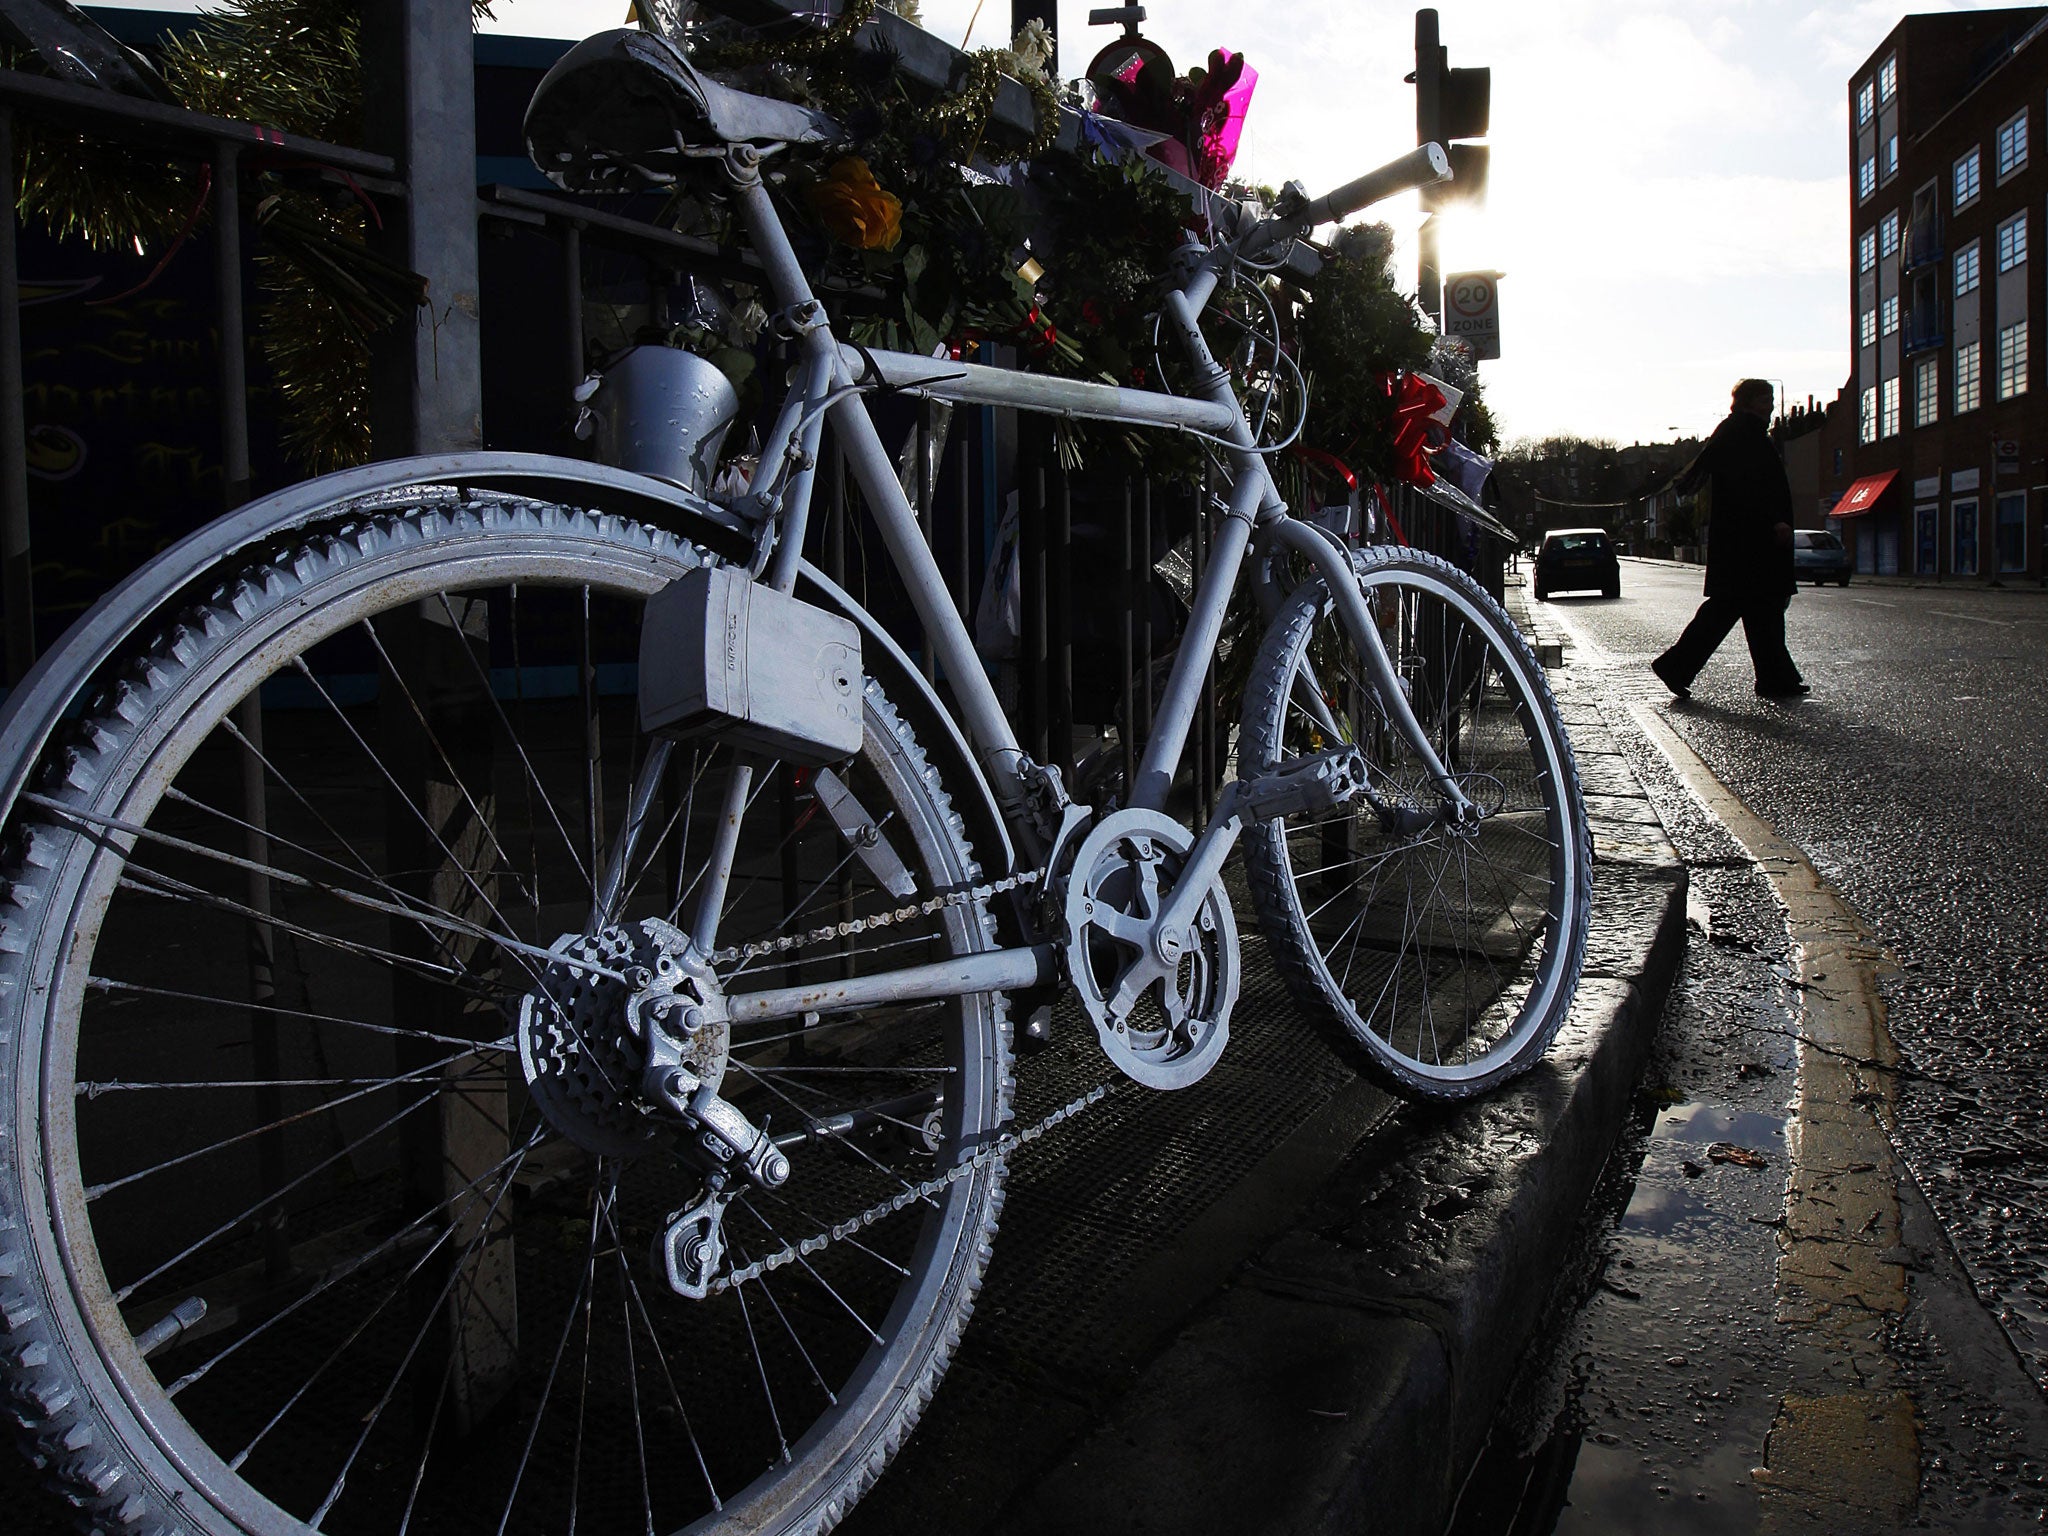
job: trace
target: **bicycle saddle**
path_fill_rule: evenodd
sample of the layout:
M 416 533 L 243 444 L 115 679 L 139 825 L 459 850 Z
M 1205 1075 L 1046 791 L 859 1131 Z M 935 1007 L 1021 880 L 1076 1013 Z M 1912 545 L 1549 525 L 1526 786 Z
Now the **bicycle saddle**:
M 682 148 L 715 144 L 768 143 L 830 144 L 846 137 L 835 120 L 810 108 L 737 90 L 705 77 L 665 38 L 634 28 L 599 33 L 576 45 L 552 66 L 535 92 L 524 119 L 524 135 L 530 158 L 552 181 L 570 191 L 644 185 L 640 172 L 666 180 L 683 170 Z

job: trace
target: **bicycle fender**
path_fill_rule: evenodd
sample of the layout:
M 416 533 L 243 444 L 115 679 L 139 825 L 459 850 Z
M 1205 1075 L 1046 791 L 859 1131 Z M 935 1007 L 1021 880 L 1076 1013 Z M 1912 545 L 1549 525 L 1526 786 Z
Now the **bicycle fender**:
M 0 706 L 0 824 L 11 814 L 15 800 L 79 689 L 151 618 L 226 562 L 363 500 L 416 486 L 490 490 L 607 511 L 665 526 L 722 555 L 743 559 L 752 551 L 752 535 L 730 512 L 676 485 L 603 465 L 553 455 L 481 452 L 419 456 L 378 462 L 295 484 L 215 519 L 145 562 L 105 594 L 43 654 Z M 991 790 L 957 726 L 918 667 L 850 595 L 806 563 L 801 578 L 819 600 L 859 625 L 873 664 L 888 668 L 893 695 L 911 706 L 913 726 L 944 774 L 986 869 L 1009 870 L 1015 854 Z

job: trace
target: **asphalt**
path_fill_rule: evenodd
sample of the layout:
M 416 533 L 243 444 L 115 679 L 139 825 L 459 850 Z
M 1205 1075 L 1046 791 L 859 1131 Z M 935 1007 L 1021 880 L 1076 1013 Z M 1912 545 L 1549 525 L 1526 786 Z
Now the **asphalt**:
M 1553 672 L 1584 781 L 1595 846 L 1593 925 L 1587 968 L 1571 1015 L 1544 1063 L 1509 1088 L 1462 1107 L 1409 1111 L 1380 1120 L 1343 1155 L 1274 1236 L 1249 1251 L 1067 1450 L 980 1528 L 996 1532 L 1426 1531 L 1444 1529 L 1540 1323 L 1586 1204 L 1618 1139 L 1684 945 L 1687 875 L 1602 709 Z

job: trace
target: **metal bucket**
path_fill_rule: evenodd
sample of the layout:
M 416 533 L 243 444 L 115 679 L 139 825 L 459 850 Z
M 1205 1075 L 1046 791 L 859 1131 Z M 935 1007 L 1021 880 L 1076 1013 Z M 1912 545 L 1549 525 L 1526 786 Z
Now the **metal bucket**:
M 606 464 L 668 480 L 700 494 L 708 491 L 725 434 L 741 408 L 732 385 L 716 365 L 687 351 L 647 344 L 624 352 L 602 375 L 592 393 L 581 392 L 599 459 Z

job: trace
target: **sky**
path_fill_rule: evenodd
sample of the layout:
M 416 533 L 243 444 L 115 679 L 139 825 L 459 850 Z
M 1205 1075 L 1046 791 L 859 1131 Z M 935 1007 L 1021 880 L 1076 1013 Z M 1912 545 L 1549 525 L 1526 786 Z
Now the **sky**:
M 1831 400 L 1849 375 L 1848 80 L 1907 9 L 1875 0 L 1442 0 L 1437 9 L 1450 64 L 1492 68 L 1492 164 L 1487 208 L 1444 221 L 1444 268 L 1500 270 L 1501 359 L 1480 365 L 1488 400 L 1506 440 L 1564 434 L 1647 442 L 1705 433 L 1726 412 L 1729 384 L 1743 375 L 1775 379 L 1783 401 Z M 1144 30 L 1184 70 L 1218 46 L 1242 52 L 1259 73 L 1236 173 L 1271 186 L 1297 179 L 1318 193 L 1394 157 L 1413 143 L 1413 9 L 1370 0 L 1307 0 L 1256 8 L 1235 0 L 1153 0 Z M 569 38 L 619 24 L 626 0 L 497 0 L 489 31 Z M 923 25 L 951 42 L 1005 42 L 1007 1 L 922 0 Z M 1088 0 L 1060 0 L 1061 74 L 1075 76 L 1115 29 L 1087 27 Z M 1400 232 L 1400 281 L 1415 284 L 1413 231 L 1421 218 L 1410 197 L 1376 211 Z M 1917 0 L 1916 12 L 1989 8 L 1946 0 Z M 157 9 L 197 10 L 195 0 L 157 0 Z

